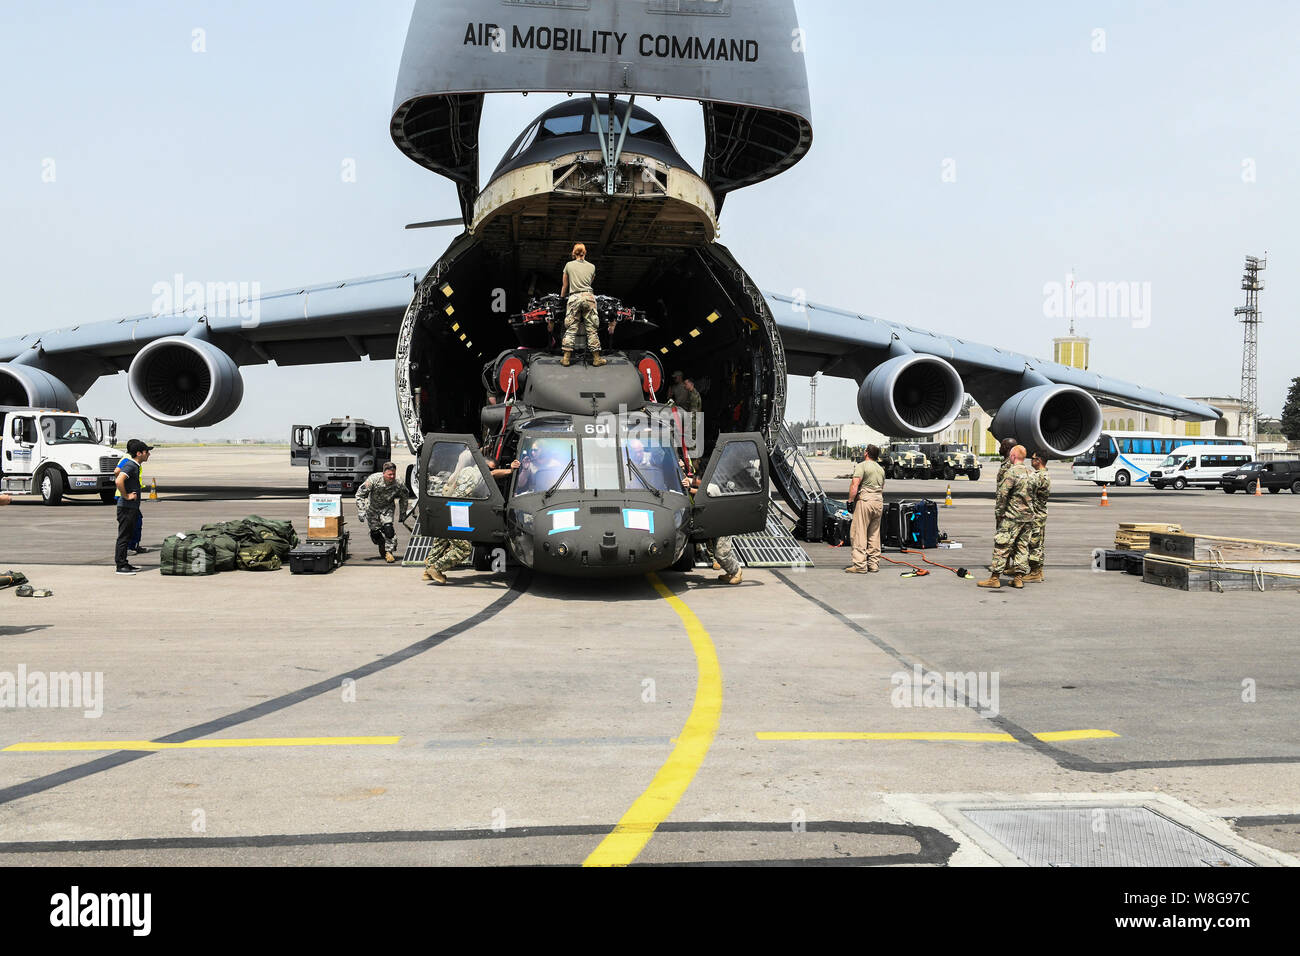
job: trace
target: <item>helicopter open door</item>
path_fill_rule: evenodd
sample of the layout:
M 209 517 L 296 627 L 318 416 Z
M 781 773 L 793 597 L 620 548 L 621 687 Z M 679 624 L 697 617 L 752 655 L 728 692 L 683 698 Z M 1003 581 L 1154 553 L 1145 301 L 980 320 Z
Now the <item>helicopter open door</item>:
M 453 434 L 429 434 L 424 437 L 415 474 L 417 485 L 421 533 L 435 537 L 466 540 L 481 544 L 496 544 L 505 539 L 505 501 L 473 436 Z
M 314 429 L 310 426 L 296 425 L 291 428 L 291 441 L 290 446 L 291 464 L 295 466 L 308 466 L 314 441 Z
M 765 442 L 759 433 L 719 434 L 717 443 L 704 471 L 699 490 L 695 494 L 691 512 L 691 540 L 705 540 L 722 536 L 760 531 L 765 528 L 768 504 L 768 461 Z

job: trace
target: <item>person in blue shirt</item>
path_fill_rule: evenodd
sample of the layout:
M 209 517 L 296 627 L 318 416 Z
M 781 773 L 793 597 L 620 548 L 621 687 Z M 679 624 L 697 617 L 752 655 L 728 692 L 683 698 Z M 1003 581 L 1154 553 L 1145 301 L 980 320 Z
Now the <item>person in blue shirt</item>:
M 127 561 L 128 547 L 132 537 L 137 534 L 142 486 L 140 479 L 140 466 L 149 459 L 152 447 L 137 439 L 131 439 L 127 444 L 128 457 L 120 463 L 116 481 L 118 503 L 116 508 L 118 528 L 115 551 L 116 574 L 136 574 L 141 569 L 132 565 Z
M 136 555 L 148 553 L 149 549 L 141 545 L 142 535 L 142 509 L 137 509 L 136 523 L 133 535 L 128 544 L 128 549 Z M 118 463 L 114 472 L 114 480 L 120 472 L 124 464 L 132 460 L 129 456 L 124 456 Z M 121 505 L 121 495 L 119 491 L 116 495 L 117 503 Z M 140 481 L 143 485 L 142 465 L 140 471 Z

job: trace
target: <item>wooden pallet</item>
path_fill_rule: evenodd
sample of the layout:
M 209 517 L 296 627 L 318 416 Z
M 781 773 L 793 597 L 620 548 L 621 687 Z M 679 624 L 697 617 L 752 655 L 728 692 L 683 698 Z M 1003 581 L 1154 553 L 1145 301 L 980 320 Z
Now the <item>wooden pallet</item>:
M 1148 554 L 1144 560 L 1143 582 L 1184 591 L 1217 591 L 1242 590 L 1251 591 L 1300 590 L 1300 562 L 1249 567 L 1226 567 L 1206 562 Z
M 1116 549 L 1147 551 L 1150 547 L 1149 543 L 1151 534 L 1156 532 L 1167 533 L 1182 531 L 1179 524 L 1159 523 L 1123 522 L 1118 525 L 1114 543 Z
M 1228 565 L 1246 563 L 1280 563 L 1300 561 L 1300 544 L 1188 533 L 1165 533 L 1153 532 L 1150 537 L 1150 551 L 1158 555 Z

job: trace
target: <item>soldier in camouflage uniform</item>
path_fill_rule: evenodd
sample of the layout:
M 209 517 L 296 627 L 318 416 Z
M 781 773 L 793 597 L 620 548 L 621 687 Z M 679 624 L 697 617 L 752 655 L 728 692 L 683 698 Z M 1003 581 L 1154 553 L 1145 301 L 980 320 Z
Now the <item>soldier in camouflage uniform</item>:
M 363 482 L 356 492 L 357 519 L 367 524 L 372 542 L 378 546 L 380 555 L 389 563 L 394 563 L 397 542 L 394 522 L 395 512 L 397 521 L 404 521 L 411 497 L 410 492 L 403 483 L 396 481 L 396 465 L 392 462 L 385 462 L 380 472 L 372 475 Z M 395 504 L 399 498 L 402 505 Z
M 1009 464 L 997 491 L 996 513 L 1001 517 L 995 537 L 989 579 L 978 582 L 978 587 L 999 588 L 1001 574 L 1013 574 L 1013 587 L 1023 588 L 1023 579 L 1028 570 L 1029 541 L 1033 525 L 1034 509 L 1031 486 L 1033 473 L 1024 462 L 1026 452 L 1023 446 L 1017 445 L 1012 448 L 1008 457 Z
M 1012 448 L 1018 443 L 1014 437 L 1008 437 L 1001 440 L 1000 447 L 1000 453 L 1003 457 L 997 473 L 995 488 L 1000 487 L 1003 479 L 1011 463 L 1009 455 Z M 995 530 L 1000 524 L 1002 515 L 995 506 Z
M 734 552 L 731 536 L 722 536 L 706 542 L 706 548 L 713 554 L 715 566 L 724 572 L 716 580 L 730 584 L 740 584 L 743 579 L 743 571 L 739 561 Z M 682 480 L 683 490 L 693 498 L 700 486 L 701 480 L 699 472 L 692 476 L 684 476 Z M 679 459 L 679 465 L 685 467 Z M 694 547 L 688 543 L 687 548 Z
M 1031 477 L 1031 492 L 1034 504 L 1034 517 L 1030 539 L 1028 562 L 1029 574 L 1024 577 L 1024 582 L 1043 582 L 1045 527 L 1047 516 L 1047 504 L 1050 493 L 1050 479 L 1048 475 L 1046 453 L 1036 452 L 1033 457 L 1032 464 L 1034 470 Z

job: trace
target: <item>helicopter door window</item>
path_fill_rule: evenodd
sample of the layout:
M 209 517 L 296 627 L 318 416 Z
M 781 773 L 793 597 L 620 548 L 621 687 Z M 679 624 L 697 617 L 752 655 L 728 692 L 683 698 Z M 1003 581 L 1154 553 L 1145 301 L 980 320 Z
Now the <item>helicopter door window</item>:
M 756 445 L 752 442 L 738 441 L 725 447 L 707 490 L 708 497 L 720 497 L 751 494 L 761 491 L 760 455 Z
M 483 500 L 489 497 L 487 484 L 469 446 L 459 442 L 440 441 L 435 443 L 431 451 L 427 471 L 428 481 L 427 494 L 432 497 L 454 497 L 475 500 Z

